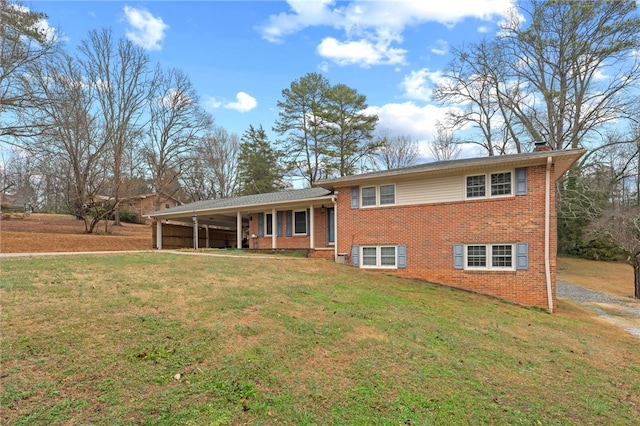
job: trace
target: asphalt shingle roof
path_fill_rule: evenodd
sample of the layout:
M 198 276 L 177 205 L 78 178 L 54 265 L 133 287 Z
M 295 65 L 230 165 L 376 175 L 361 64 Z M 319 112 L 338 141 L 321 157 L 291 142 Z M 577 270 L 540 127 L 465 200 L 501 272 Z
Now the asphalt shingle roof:
M 323 188 L 316 187 L 303 189 L 251 195 L 228 198 L 205 200 L 198 201 L 172 208 L 149 213 L 149 216 L 154 216 L 160 214 L 166 214 L 196 211 L 214 209 L 221 209 L 263 204 L 268 204 L 302 200 L 323 197 L 331 194 L 333 191 Z

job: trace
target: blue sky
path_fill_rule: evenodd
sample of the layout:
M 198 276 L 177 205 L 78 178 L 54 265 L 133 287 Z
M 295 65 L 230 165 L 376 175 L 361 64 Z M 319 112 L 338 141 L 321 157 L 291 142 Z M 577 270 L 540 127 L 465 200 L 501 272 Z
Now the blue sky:
M 116 37 L 126 37 L 147 50 L 153 62 L 159 62 L 163 68 L 178 67 L 187 73 L 200 96 L 200 102 L 213 116 L 217 125 L 240 135 L 251 125 L 261 125 L 275 138 L 271 128 L 277 118 L 277 102 L 282 99 L 281 92 L 295 80 L 310 72 L 321 72 L 333 84 L 343 83 L 366 95 L 370 112 L 380 116 L 379 129 L 386 129 L 392 134 L 408 135 L 425 143 L 433 137 L 435 121 L 443 117 L 443 110 L 430 101 L 430 91 L 449 59 L 449 48 L 492 36 L 511 5 L 511 0 L 422 0 L 368 1 L 290 0 L 278 1 L 32 1 L 27 5 L 48 15 L 47 25 L 55 29 L 65 42 L 68 52 L 72 53 L 89 30 L 110 27 Z

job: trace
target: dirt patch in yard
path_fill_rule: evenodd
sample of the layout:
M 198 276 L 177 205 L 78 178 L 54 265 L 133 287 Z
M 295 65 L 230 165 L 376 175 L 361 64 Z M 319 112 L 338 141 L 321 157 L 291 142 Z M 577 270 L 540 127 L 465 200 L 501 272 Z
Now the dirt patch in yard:
M 49 214 L 3 214 L 0 220 L 0 252 L 5 253 L 77 252 L 90 251 L 120 251 L 148 249 L 152 249 L 152 231 L 151 226 L 125 223 L 121 226 L 114 226 L 111 222 L 105 232 L 104 222 L 98 225 L 97 233 L 86 235 L 83 221 L 77 220 L 71 215 Z

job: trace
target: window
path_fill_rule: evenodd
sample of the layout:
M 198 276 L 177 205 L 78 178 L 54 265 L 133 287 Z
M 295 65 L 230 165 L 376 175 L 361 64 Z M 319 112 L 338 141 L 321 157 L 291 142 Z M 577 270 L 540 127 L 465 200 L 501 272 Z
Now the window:
M 362 190 L 362 206 L 376 206 L 376 188 L 375 186 L 373 187 L 363 187 Z
M 302 235 L 302 234 L 306 235 L 307 231 L 307 224 L 306 211 L 294 211 L 294 234 L 298 235 Z
M 492 245 L 492 267 L 505 268 L 511 268 L 513 264 L 512 247 L 511 245 Z
M 364 268 L 368 266 L 373 267 L 377 266 L 377 247 L 362 247 L 362 264 Z
M 382 185 L 379 187 L 380 197 L 380 205 L 393 204 L 395 203 L 395 186 L 391 184 L 392 185 Z
M 171 208 L 170 207 L 170 206 L 167 202 L 165 205 L 166 210 L 167 209 Z
M 396 268 L 397 266 L 396 246 L 366 246 L 361 248 L 362 252 L 362 268 Z
M 486 267 L 486 246 L 480 245 L 473 246 L 467 246 L 467 267 Z
M 265 230 L 266 228 L 265 236 L 272 236 L 273 234 L 273 217 L 272 213 L 266 213 L 265 216 Z
M 396 267 L 396 247 L 380 247 L 380 265 L 383 267 Z
M 480 175 L 478 176 L 468 176 L 466 184 L 467 192 L 467 198 L 478 197 L 485 197 L 485 175 Z
M 466 176 L 466 198 L 475 198 L 491 196 L 491 197 L 500 196 L 507 196 L 512 194 L 512 172 L 501 172 L 499 173 L 493 173 L 489 175 L 490 192 L 487 194 L 487 175 L 482 175 Z
M 369 207 L 395 204 L 395 184 L 388 184 L 386 185 L 363 187 L 361 190 L 361 203 L 363 207 Z
M 514 270 L 513 244 L 490 244 L 488 245 L 470 245 L 466 246 L 466 258 L 465 269 L 473 269 Z
M 491 196 L 506 195 L 511 195 L 511 172 L 506 172 L 504 173 L 496 173 L 491 175 Z

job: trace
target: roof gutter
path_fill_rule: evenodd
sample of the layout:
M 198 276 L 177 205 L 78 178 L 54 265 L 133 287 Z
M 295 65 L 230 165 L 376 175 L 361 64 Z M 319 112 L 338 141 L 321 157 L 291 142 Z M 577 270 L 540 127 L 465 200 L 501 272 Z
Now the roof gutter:
M 551 190 L 550 186 L 551 178 L 551 166 L 553 161 L 550 155 L 547 159 L 545 181 L 545 223 L 544 236 L 545 240 L 544 249 L 545 273 L 548 305 L 548 310 L 552 313 L 554 308 L 551 278 L 550 265 L 550 194 Z

